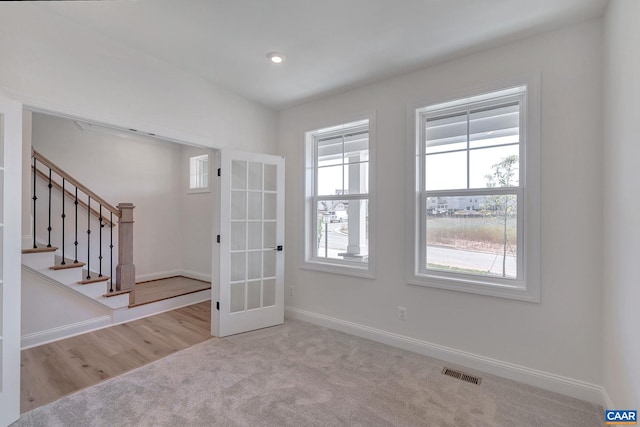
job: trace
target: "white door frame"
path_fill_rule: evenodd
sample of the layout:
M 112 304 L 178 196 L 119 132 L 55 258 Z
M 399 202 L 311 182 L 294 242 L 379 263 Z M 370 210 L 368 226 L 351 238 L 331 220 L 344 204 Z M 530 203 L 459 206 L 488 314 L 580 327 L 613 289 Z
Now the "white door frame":
M 6 98 L 0 94 L 0 114 L 2 118 L 2 130 L 0 150 L 0 184 L 3 188 L 0 204 L 0 231 L 2 246 L 1 256 L 2 266 L 0 278 L 0 426 L 7 426 L 20 417 L 20 375 L 21 295 L 21 219 L 22 197 L 21 191 L 22 169 L 22 103 Z

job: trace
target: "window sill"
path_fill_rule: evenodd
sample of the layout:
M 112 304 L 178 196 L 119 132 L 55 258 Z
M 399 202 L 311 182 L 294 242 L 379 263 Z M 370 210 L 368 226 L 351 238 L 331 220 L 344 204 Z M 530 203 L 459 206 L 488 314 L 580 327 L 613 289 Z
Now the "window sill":
M 539 288 L 534 290 L 532 286 L 527 287 L 523 286 L 499 284 L 486 282 L 445 277 L 433 275 L 415 275 L 407 281 L 407 284 L 461 292 L 462 292 L 529 302 L 538 303 L 540 302 Z
M 308 270 L 323 272 L 327 273 L 345 275 L 371 279 L 375 279 L 375 275 L 369 264 L 357 265 L 349 265 L 337 262 L 336 263 L 324 261 L 307 260 L 301 264 L 300 268 Z
M 189 189 L 187 190 L 187 194 L 195 194 L 210 193 L 210 188 L 208 187 L 204 187 L 206 188 L 199 188 Z

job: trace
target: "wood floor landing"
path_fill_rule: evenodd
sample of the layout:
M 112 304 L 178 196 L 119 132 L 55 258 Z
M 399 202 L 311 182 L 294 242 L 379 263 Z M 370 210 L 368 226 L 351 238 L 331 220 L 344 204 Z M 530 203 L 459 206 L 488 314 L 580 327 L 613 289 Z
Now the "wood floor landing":
M 196 292 L 211 288 L 211 283 L 182 276 L 175 276 L 167 278 L 143 282 L 136 283 L 135 288 L 135 303 L 132 307 L 146 304 Z
M 21 351 L 21 414 L 60 398 L 68 394 L 93 385 L 149 363 L 176 352 L 212 338 L 210 334 L 211 322 L 211 301 L 204 302 L 119 325 Z

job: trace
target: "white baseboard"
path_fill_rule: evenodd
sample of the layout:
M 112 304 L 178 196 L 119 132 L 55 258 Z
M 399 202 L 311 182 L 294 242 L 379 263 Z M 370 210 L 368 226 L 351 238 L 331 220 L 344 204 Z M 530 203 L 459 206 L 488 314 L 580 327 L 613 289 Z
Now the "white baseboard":
M 367 339 L 403 349 L 466 367 L 562 394 L 608 407 L 611 403 L 603 387 L 598 385 L 531 368 L 471 353 L 413 338 L 351 322 L 291 307 L 285 307 L 286 317 L 305 321 Z
M 58 327 L 23 335 L 21 339 L 21 350 L 45 344 L 117 324 L 139 319 L 211 299 L 211 290 L 207 289 L 202 291 L 152 303 L 132 308 L 124 308 L 113 311 L 111 315 L 105 315 L 84 321 L 65 325 Z M 181 276 L 210 281 L 208 276 L 194 272 L 178 270 L 172 270 L 163 272 L 139 276 L 136 281 L 152 280 L 174 276 Z M 104 309 L 111 310 L 96 300 L 80 292 L 75 291 L 67 286 L 23 264 L 22 268 L 28 271 L 58 287 L 83 298 L 88 302 L 97 305 Z
M 212 281 L 211 274 L 204 274 L 202 273 L 189 270 L 182 270 L 180 275 L 184 276 L 185 277 L 203 281 L 210 282 Z
M 92 319 L 46 330 L 24 335 L 21 338 L 21 349 L 25 349 L 37 346 L 67 338 L 109 326 L 113 323 L 110 315 L 106 315 Z
M 211 299 L 211 295 L 210 290 L 206 290 L 132 308 L 124 308 L 113 312 L 113 316 L 107 315 L 88 320 L 46 330 L 24 335 L 21 338 L 21 350 L 30 348 L 68 338 L 107 327 L 135 320 L 198 303 L 207 301 Z
M 211 290 L 207 289 L 201 291 L 155 302 L 134 307 L 118 309 L 113 312 L 113 324 L 115 325 L 136 320 L 191 305 L 211 300 Z
M 170 270 L 164 271 L 159 272 L 136 275 L 135 279 L 136 283 L 155 280 L 181 275 L 182 271 L 180 270 Z
M 171 270 L 145 274 L 136 275 L 136 283 L 155 280 L 171 277 L 178 276 L 183 276 L 199 280 L 210 281 L 212 276 L 188 270 L 175 269 L 177 270 Z
M 614 410 L 616 409 L 607 391 L 604 387 L 602 387 L 603 405 L 604 408 L 610 410 Z

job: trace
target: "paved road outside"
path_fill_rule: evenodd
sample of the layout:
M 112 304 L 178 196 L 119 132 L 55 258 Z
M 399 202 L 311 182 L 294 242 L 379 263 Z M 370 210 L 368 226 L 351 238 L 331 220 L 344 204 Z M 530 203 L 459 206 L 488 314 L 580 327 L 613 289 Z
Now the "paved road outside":
M 428 263 L 469 270 L 476 270 L 502 276 L 502 255 L 491 253 L 472 251 L 459 250 L 448 247 L 436 246 L 428 246 L 427 251 Z M 345 225 L 342 223 L 327 223 L 328 231 L 327 237 L 326 235 L 324 226 L 318 250 L 318 256 L 325 256 L 325 237 L 327 238 L 328 246 L 327 255 L 331 258 L 339 258 L 338 253 L 346 252 L 348 241 L 348 235 L 339 230 Z M 507 277 L 515 277 L 517 273 L 516 257 L 508 254 L 506 262 L 506 273 Z
M 477 270 L 497 275 L 502 275 L 502 266 L 503 258 L 501 254 L 459 250 L 451 248 L 438 246 L 427 246 L 427 255 L 428 263 L 464 269 Z M 516 277 L 517 271 L 516 257 L 508 255 L 506 261 L 506 273 L 507 277 Z
M 343 258 L 338 256 L 338 253 L 345 253 L 348 245 L 348 234 L 339 231 L 343 226 L 346 227 L 346 223 L 330 223 L 326 225 L 328 228 L 328 234 L 325 235 L 325 224 L 323 224 L 323 229 L 319 244 L 318 253 L 319 256 L 325 256 L 325 241 L 328 241 L 328 249 L 327 253 L 329 258 L 337 258 L 341 259 Z

